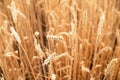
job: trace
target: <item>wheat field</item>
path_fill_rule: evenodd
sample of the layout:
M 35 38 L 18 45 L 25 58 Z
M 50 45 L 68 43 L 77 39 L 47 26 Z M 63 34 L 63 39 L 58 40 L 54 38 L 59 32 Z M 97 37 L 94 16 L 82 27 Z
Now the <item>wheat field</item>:
M 120 0 L 0 0 L 0 80 L 120 80 Z

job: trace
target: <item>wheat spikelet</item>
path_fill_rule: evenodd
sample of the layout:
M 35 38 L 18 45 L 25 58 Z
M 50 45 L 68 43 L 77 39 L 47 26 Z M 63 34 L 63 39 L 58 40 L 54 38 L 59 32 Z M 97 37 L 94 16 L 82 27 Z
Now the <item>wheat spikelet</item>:
M 56 55 L 55 51 L 54 53 L 53 53 L 46 58 L 48 59 L 45 59 L 43 65 L 48 65 L 49 64 L 51 60 L 53 60 Z
M 98 56 L 99 55 L 104 51 L 109 51 L 107 50 L 111 47 L 107 46 L 103 48 L 98 52 Z
M 99 45 L 101 40 L 101 36 L 103 27 L 103 23 L 105 22 L 105 14 L 104 11 L 103 13 L 101 9 L 101 13 L 100 20 L 98 26 L 96 39 L 95 46 L 95 51 L 93 63 L 93 66 L 95 66 L 97 55 L 97 49 Z
M 18 43 L 21 44 L 21 40 L 18 34 L 15 30 L 14 27 L 10 27 L 10 32 L 11 30 L 12 34 L 15 38 Z
M 96 45 L 99 44 L 99 42 L 100 40 L 99 40 L 100 39 L 100 35 L 102 34 L 102 28 L 103 28 L 103 24 L 105 20 L 105 14 L 102 12 L 101 16 L 100 16 L 100 20 L 98 25 L 98 29 L 97 29 Z M 97 46 L 96 47 L 97 47 Z
M 0 28 L 1 31 L 2 29 L 3 33 L 4 31 L 6 35 L 10 36 L 9 32 L 8 31 L 8 24 L 9 24 L 8 20 L 4 20 L 3 23 L 2 27 L 1 25 Z
M 76 25 L 77 21 L 77 15 L 76 14 L 74 5 L 73 4 L 70 8 L 71 16 L 71 23 L 73 23 L 76 27 L 77 23 Z
M 89 73 L 90 72 L 89 68 L 86 67 L 82 65 L 82 71 L 88 72 Z
M 101 35 L 102 31 L 102 28 L 105 21 L 105 14 L 106 13 L 102 12 L 100 18 L 100 20 L 98 26 L 98 31 L 97 29 L 98 35 Z
M 15 3 L 15 2 L 16 1 L 12 0 L 11 5 L 12 10 L 11 11 L 13 20 L 16 24 L 18 15 L 17 13 L 16 10 L 17 9 Z M 9 5 L 8 8 L 10 8 Z
M 14 23 L 17 23 L 17 18 L 19 13 L 25 20 L 26 18 L 26 16 L 18 10 L 15 4 L 15 2 L 16 1 L 12 0 L 11 5 L 10 7 L 8 4 L 7 8 L 9 8 L 11 10 L 12 16 Z
M 35 36 L 39 36 L 41 34 L 37 31 L 33 34 L 35 34 Z
M 64 38 L 60 35 L 47 35 L 47 39 L 51 39 L 58 40 L 64 40 Z
M 84 62 L 85 61 L 82 61 L 80 62 L 81 66 L 81 70 L 89 73 L 90 72 L 89 68 L 85 67 Z
M 105 13 L 101 11 L 100 21 L 99 22 L 97 32 L 96 43 L 96 48 L 98 47 L 97 43 L 98 45 L 99 43 L 100 39 L 99 41 L 100 37 L 101 33 L 102 35 L 102 31 L 103 25 L 105 21 Z
M 105 77 L 104 80 L 108 74 L 109 75 L 112 77 L 114 74 L 115 69 L 119 61 L 118 62 L 118 58 L 115 58 L 111 60 L 109 64 L 108 63 L 106 70 L 105 68 L 105 72 L 104 75 L 105 73 Z
M 56 80 L 56 75 L 52 73 L 51 76 L 51 80 Z
M 19 59 L 18 55 L 17 57 L 13 52 L 8 52 L 3 55 L 6 57 L 14 57 L 15 59 Z

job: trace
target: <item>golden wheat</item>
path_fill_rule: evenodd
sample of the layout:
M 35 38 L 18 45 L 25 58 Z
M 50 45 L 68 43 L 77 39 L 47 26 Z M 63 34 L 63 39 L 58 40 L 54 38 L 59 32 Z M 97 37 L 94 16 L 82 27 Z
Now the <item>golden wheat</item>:
M 119 62 L 120 54 L 120 0 L 103 0 L 105 1 L 99 0 L 24 0 L 26 1 L 20 0 L 0 0 L 0 80 L 120 80 L 120 66 Z

